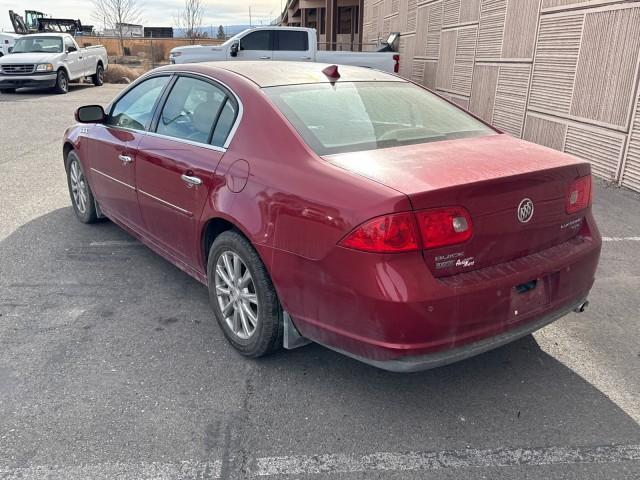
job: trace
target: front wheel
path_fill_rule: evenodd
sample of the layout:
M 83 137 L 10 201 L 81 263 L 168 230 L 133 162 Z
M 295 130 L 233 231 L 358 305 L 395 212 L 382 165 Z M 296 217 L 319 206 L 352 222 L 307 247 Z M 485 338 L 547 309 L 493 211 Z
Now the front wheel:
M 96 72 L 92 77 L 93 84 L 96 86 L 102 86 L 104 83 L 104 68 L 101 64 L 97 64 Z
M 246 238 L 234 231 L 226 231 L 219 235 L 212 244 L 209 255 L 207 269 L 210 301 L 215 316 L 227 339 L 235 349 L 245 356 L 256 358 L 279 350 L 282 344 L 283 334 L 283 312 L 275 290 L 269 275 L 258 254 Z
M 56 81 L 54 88 L 55 93 L 64 94 L 68 93 L 69 85 L 69 80 L 67 75 L 65 71 L 61 69 L 58 71 Z
M 70 151 L 66 160 L 66 167 L 68 186 L 73 208 L 77 217 L 81 222 L 89 224 L 97 221 L 98 217 L 94 198 L 77 155 L 74 151 Z
M 16 89 L 14 88 L 7 88 L 3 89 L 0 89 L 0 93 L 5 94 L 11 94 L 15 93 Z

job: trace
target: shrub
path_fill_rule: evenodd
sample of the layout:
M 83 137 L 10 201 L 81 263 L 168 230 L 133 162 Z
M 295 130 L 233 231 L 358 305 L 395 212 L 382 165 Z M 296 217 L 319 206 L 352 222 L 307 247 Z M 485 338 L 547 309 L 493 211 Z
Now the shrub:
M 141 75 L 133 69 L 122 65 L 116 64 L 110 64 L 105 72 L 105 76 L 104 79 L 106 83 L 129 83 L 138 78 Z

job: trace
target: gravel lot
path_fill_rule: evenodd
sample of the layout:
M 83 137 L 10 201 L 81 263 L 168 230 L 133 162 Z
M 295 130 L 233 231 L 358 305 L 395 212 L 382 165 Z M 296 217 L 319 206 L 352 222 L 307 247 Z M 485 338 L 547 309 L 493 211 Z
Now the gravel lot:
M 605 242 L 596 286 L 591 295 L 591 308 L 583 315 L 571 315 L 521 341 L 458 364 L 418 374 L 404 375 L 381 372 L 315 345 L 252 362 L 233 352 L 210 314 L 206 289 L 108 222 L 89 227 L 76 221 L 70 206 L 61 159 L 61 139 L 77 105 L 109 102 L 121 86 L 77 87 L 62 97 L 39 92 L 0 96 L 0 448 L 0 479 L 173 479 L 245 478 L 346 479 L 480 478 L 640 479 L 640 197 L 599 182 L 595 191 L 595 210 Z

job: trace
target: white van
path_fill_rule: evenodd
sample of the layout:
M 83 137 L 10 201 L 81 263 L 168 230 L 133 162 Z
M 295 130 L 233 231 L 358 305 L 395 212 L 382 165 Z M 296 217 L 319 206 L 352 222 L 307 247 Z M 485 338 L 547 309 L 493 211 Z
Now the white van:
M 9 53 L 9 49 L 13 46 L 15 42 L 21 35 L 5 32 L 0 32 L 0 57 Z

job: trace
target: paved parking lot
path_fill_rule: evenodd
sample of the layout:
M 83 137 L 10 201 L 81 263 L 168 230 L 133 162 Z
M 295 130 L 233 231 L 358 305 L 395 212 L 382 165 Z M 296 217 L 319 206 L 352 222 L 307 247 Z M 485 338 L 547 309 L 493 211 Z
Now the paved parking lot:
M 0 479 L 233 479 L 253 477 L 311 479 L 470 479 L 543 478 L 566 479 L 640 479 L 640 196 L 598 182 L 595 192 L 595 209 L 605 241 L 597 283 L 591 295 L 591 308 L 583 315 L 570 315 L 530 337 L 462 363 L 423 373 L 404 375 L 381 372 L 315 345 L 254 361 L 241 358 L 227 343 L 209 311 L 206 289 L 108 222 L 89 227 L 75 220 L 68 197 L 61 157 L 61 137 L 77 105 L 108 102 L 121 87 L 75 87 L 69 95 L 57 96 L 39 92 L 0 96 L 0 435 Z

